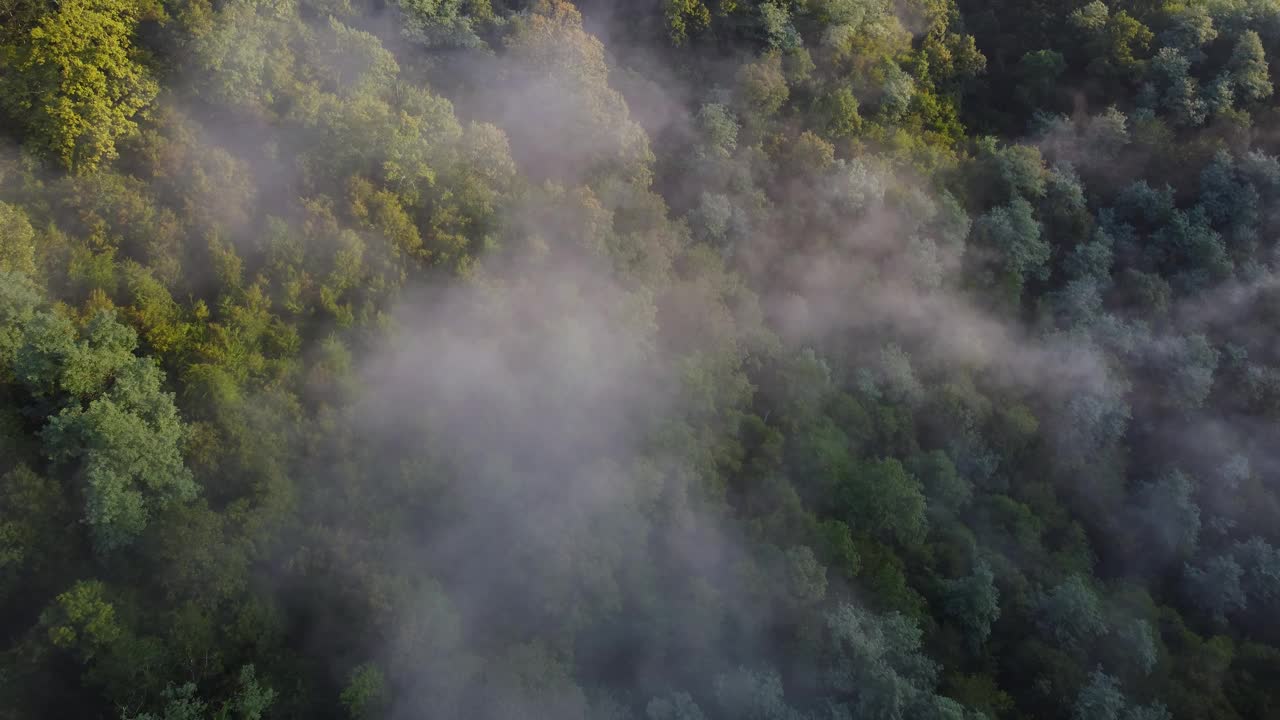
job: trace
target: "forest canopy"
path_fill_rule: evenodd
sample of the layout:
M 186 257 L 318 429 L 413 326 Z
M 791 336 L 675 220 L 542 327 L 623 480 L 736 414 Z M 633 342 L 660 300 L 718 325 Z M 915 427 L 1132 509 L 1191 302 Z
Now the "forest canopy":
M 0 0 L 0 720 L 546 719 L 585 720 L 1239 720 L 1280 715 L 1280 390 L 1280 105 L 1280 0 L 1154 0 Z

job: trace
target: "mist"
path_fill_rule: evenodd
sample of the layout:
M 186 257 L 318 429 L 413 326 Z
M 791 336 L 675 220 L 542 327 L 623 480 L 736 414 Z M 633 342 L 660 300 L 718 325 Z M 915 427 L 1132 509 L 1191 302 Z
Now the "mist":
M 0 541 L 0 717 L 239 718 L 961 719 L 1267 717 L 1278 637 L 1267 621 L 1278 599 L 1274 427 L 1280 378 L 1273 328 L 1279 176 L 1269 60 L 1280 44 L 1263 5 L 1032 8 L 997 2 L 653 2 L 410 0 L 394 2 L 69 0 L 0 10 Z

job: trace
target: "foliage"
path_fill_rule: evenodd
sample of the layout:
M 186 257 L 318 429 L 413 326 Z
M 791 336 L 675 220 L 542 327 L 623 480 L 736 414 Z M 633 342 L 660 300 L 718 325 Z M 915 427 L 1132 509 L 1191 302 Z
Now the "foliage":
M 0 67 L 6 71 L 0 84 L 5 112 L 24 128 L 28 145 L 74 171 L 93 170 L 101 161 L 117 157 L 117 141 L 137 131 L 137 116 L 152 102 L 159 88 L 142 64 L 132 40 L 145 8 L 132 0 L 72 0 L 54 4 L 25 34 L 9 37 L 0 49 Z
M 1148 720 L 1275 717 L 1280 597 L 1280 491 L 1272 480 L 1280 391 L 1277 327 L 1280 180 L 1272 67 L 1280 37 L 1272 0 L 1132 3 L 1028 0 L 397 0 L 68 0 L 0 3 L 0 625 L 0 717 L 121 717 L 130 720 L 407 717 L 811 720 L 869 718 Z

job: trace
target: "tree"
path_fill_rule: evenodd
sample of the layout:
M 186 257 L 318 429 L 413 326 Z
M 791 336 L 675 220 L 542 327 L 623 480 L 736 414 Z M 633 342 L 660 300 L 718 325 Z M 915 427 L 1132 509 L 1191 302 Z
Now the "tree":
M 1068 22 L 1081 39 L 1088 70 L 1092 74 L 1106 78 L 1123 79 L 1133 76 L 1142 64 L 1141 55 L 1147 50 L 1154 38 L 1153 32 L 1125 10 L 1112 13 L 1106 4 L 1099 0 L 1093 0 L 1069 14 Z
M 711 13 L 702 0 L 664 0 L 664 13 L 670 42 L 677 47 L 684 45 L 693 37 L 710 26 L 711 18 Z
M 551 653 L 543 642 L 539 641 L 510 648 L 486 668 L 482 693 L 480 717 L 497 719 L 524 715 L 563 718 L 567 720 L 585 720 L 589 710 L 584 693 L 574 680 L 566 663 Z M 698 720 L 698 715 L 681 716 L 677 714 L 667 716 L 674 720 Z
M 826 625 L 829 660 L 822 679 L 833 700 L 841 704 L 852 717 L 894 720 L 942 715 L 940 699 L 934 693 L 938 667 L 920 653 L 921 632 L 913 622 L 897 612 L 879 616 L 843 603 L 828 614 Z
M 842 86 L 820 97 L 817 106 L 817 111 L 828 136 L 835 138 L 844 138 L 853 136 L 862 126 L 862 119 L 859 113 L 859 103 L 856 97 L 848 87 Z
M 714 158 L 728 159 L 737 148 L 740 128 L 738 121 L 728 107 L 719 103 L 707 103 L 700 107 L 695 119 L 696 125 L 702 139 L 702 146 L 707 154 Z
M 973 498 L 974 488 L 970 480 L 961 476 L 952 460 L 944 451 L 936 450 L 927 453 L 914 456 L 906 463 L 906 469 L 914 476 L 921 480 L 931 515 L 941 513 L 957 513 L 965 508 Z
M 1161 108 L 1168 112 L 1176 124 L 1184 126 L 1197 126 L 1203 123 L 1207 115 L 1207 106 L 1200 94 L 1198 81 L 1190 73 L 1191 61 L 1184 53 L 1175 48 L 1165 47 L 1160 50 L 1151 62 L 1150 72 L 1163 92 L 1159 100 Z
M 999 593 L 994 583 L 994 574 L 989 564 L 984 561 L 979 561 L 969 576 L 943 582 L 944 611 L 961 625 L 972 648 L 979 649 L 990 635 L 992 626 L 1000 616 Z
M 645 132 L 631 119 L 625 99 L 609 85 L 609 71 L 602 42 L 584 30 L 582 14 L 567 0 L 536 0 L 528 14 L 518 17 L 505 41 L 510 59 L 504 66 L 508 90 L 499 101 L 509 108 L 514 121 L 505 123 L 515 156 L 524 161 L 523 170 L 556 180 L 601 179 L 610 175 L 647 186 L 650 178 L 653 155 Z M 543 114 L 540 118 L 527 116 L 534 109 Z
M 75 651 L 83 660 L 88 660 L 121 637 L 123 632 L 115 612 L 115 607 L 106 597 L 106 587 L 104 583 L 95 580 L 77 582 L 72 588 L 61 594 L 40 614 L 40 625 L 54 647 Z
M 1140 21 L 1125 10 L 1120 10 L 1110 17 L 1104 32 L 1106 68 L 1122 77 L 1136 75 L 1141 69 L 1145 61 L 1141 57 L 1148 49 L 1154 38 L 1152 31 Z
M 1106 26 L 1110 13 L 1108 6 L 1101 0 L 1092 0 L 1092 1 L 1072 11 L 1068 18 L 1068 22 L 1074 29 L 1087 33 L 1097 33 L 1102 31 Z
M 1255 30 L 1247 30 L 1239 36 L 1229 63 L 1234 84 L 1246 102 L 1259 102 L 1271 96 L 1273 89 L 1269 76 L 1269 69 L 1260 35 Z
M 146 526 L 150 516 L 172 503 L 194 498 L 197 487 L 183 462 L 182 451 L 188 432 L 174 405 L 173 396 L 162 389 L 164 375 L 152 360 L 134 355 L 137 337 L 132 329 L 119 323 L 111 311 L 99 311 L 80 332 L 64 314 L 34 310 L 38 297 L 17 282 L 12 286 L 7 319 L 20 324 L 22 338 L 11 336 L 0 344 L 0 352 L 9 346 L 10 372 L 40 402 L 61 410 L 47 421 L 41 433 L 45 453 L 55 465 L 70 469 L 85 496 L 85 516 L 98 549 L 104 553 L 130 543 Z M 0 314 L 7 309 L 0 302 Z
M 819 562 L 812 549 L 807 546 L 798 546 L 787 549 L 784 554 L 786 574 L 791 595 L 800 605 L 811 605 L 821 602 L 825 597 L 827 590 L 827 568 Z
M 913 100 L 919 95 L 919 89 L 913 76 L 900 67 L 896 62 L 886 61 L 882 65 L 885 78 L 880 88 L 879 117 L 888 122 L 897 122 L 907 113 Z
M 775 52 L 749 64 L 741 66 L 737 74 L 736 100 L 742 115 L 748 122 L 748 126 L 758 131 L 781 109 L 790 96 L 790 90 L 783 72 L 781 57 Z
M 36 314 L 24 329 L 24 345 L 17 351 L 14 366 L 15 374 L 35 395 L 59 399 L 67 395 L 77 399 L 86 399 L 104 391 L 116 375 L 137 359 L 133 354 L 137 339 L 132 329 L 117 322 L 112 312 L 104 311 L 96 315 L 82 333 L 78 332 L 69 318 L 61 314 L 47 311 Z
M 717 676 L 713 683 L 717 706 L 723 715 L 744 720 L 799 720 L 802 716 L 786 704 L 781 676 L 773 669 L 757 670 L 740 668 L 734 671 Z
M 912 364 L 910 355 L 899 346 L 891 344 L 881 349 L 879 361 L 879 371 L 885 396 L 895 403 L 916 404 L 922 400 L 924 393 L 924 386 L 918 379 Z
M 134 0 L 65 0 L 41 17 L 25 39 L 0 48 L 0 93 L 5 111 L 23 127 L 29 146 L 74 171 L 91 171 L 101 162 L 117 157 L 116 141 L 137 131 L 137 118 L 158 93 L 158 86 L 143 66 L 132 40 L 144 6 Z
M 1203 209 L 1198 207 L 1190 211 L 1174 210 L 1167 224 L 1160 228 L 1152 238 L 1151 251 L 1164 253 L 1172 262 L 1168 263 L 1176 273 L 1175 278 L 1185 289 L 1207 288 L 1212 282 L 1224 280 L 1234 271 L 1234 265 L 1221 234 L 1212 228 Z
M 1121 690 L 1119 683 L 1115 678 L 1106 674 L 1099 668 L 1091 673 L 1089 682 L 1080 691 L 1072 708 L 1072 720 L 1171 720 L 1172 716 L 1164 706 L 1159 704 L 1142 706 L 1132 704 Z
M 1018 91 L 1021 101 L 1029 108 L 1051 107 L 1055 95 L 1058 79 L 1066 69 L 1066 63 L 1062 54 L 1051 50 L 1042 50 L 1025 54 L 1019 61 L 1017 71 L 1020 80 Z
M 1258 223 L 1261 200 L 1259 193 L 1252 183 L 1245 180 L 1238 171 L 1236 161 L 1229 151 L 1221 150 L 1214 157 L 1213 161 L 1202 170 L 1200 177 L 1200 206 L 1204 208 L 1208 218 L 1215 226 L 1249 228 Z
M 14 272 L 32 275 L 35 270 L 35 232 L 23 211 L 15 206 L 0 201 L 0 271 Z
M 1143 230 L 1151 230 L 1168 223 L 1176 210 L 1173 188 L 1167 184 L 1158 189 L 1153 187 L 1144 179 L 1140 179 L 1123 188 L 1115 201 L 1116 220 L 1123 220 L 1134 229 Z M 1122 229 L 1116 224 L 1103 222 L 1116 230 Z
M 346 708 L 350 720 L 377 720 L 381 718 L 388 701 L 386 683 L 383 673 L 374 665 L 366 663 L 359 666 L 351 673 L 347 685 L 341 693 L 340 700 Z
M 802 40 L 800 36 L 792 22 L 791 14 L 786 6 L 777 2 L 770 1 L 760 5 L 761 22 L 764 33 L 768 43 L 771 48 L 782 51 L 792 51 L 802 46 Z
M 241 667 L 236 693 L 222 703 L 216 712 L 210 713 L 210 703 L 199 697 L 197 687 L 194 683 L 187 683 L 180 686 L 168 685 L 163 694 L 164 705 L 160 714 L 148 713 L 135 714 L 121 713 L 121 720 L 262 720 L 277 696 L 276 692 L 259 684 L 253 664 Z
M 7 382 L 17 379 L 15 365 L 19 351 L 25 344 L 25 328 L 33 320 L 43 300 L 40 292 L 30 278 L 23 274 L 0 268 L 0 381 Z
M 1004 270 L 1015 287 L 1020 289 L 1027 278 L 1044 279 L 1048 277 L 1051 246 L 1041 236 L 1041 226 L 1034 216 L 1032 205 L 1021 197 L 1015 197 L 1008 205 L 997 207 L 980 217 L 974 222 L 973 233 L 976 240 L 1000 253 Z
M 0 476 L 0 603 L 20 588 L 20 579 L 34 575 L 38 577 L 50 569 L 51 564 L 70 554 L 67 532 L 69 517 L 61 489 L 55 482 L 39 475 L 24 465 L 19 465 Z
M 1239 171 L 1257 191 L 1264 198 L 1274 198 L 1280 191 L 1280 158 L 1270 155 L 1258 150 L 1251 150 L 1242 157 L 1239 162 Z
M 1244 571 L 1236 560 L 1229 555 L 1219 555 L 1204 559 L 1195 564 L 1187 563 L 1184 568 L 1184 588 L 1192 603 L 1218 621 L 1225 622 L 1227 616 L 1245 608 L 1248 602 L 1243 583 Z
M 1280 606 L 1280 548 L 1275 548 L 1261 538 L 1255 536 L 1246 541 L 1238 542 L 1234 545 L 1233 554 L 1243 573 L 1242 580 L 1243 589 L 1251 607 L 1269 612 Z
M 484 43 L 477 33 L 478 25 L 495 19 L 489 0 L 399 0 L 398 4 L 404 15 L 403 35 L 430 48 L 474 48 L 483 47 Z
M 1037 624 L 1043 633 L 1061 645 L 1070 648 L 1082 648 L 1107 630 L 1097 596 L 1081 576 L 1075 575 L 1065 580 L 1048 593 L 1040 595 L 1037 612 Z
M 1102 282 L 1110 280 L 1114 259 L 1114 239 L 1104 231 L 1097 229 L 1092 240 L 1078 244 L 1064 260 L 1064 269 L 1069 278 Z
M 1091 673 L 1089 683 L 1081 689 L 1072 708 L 1072 720 L 1121 720 L 1127 702 L 1116 679 L 1105 674 L 1099 669 Z
M 1201 48 L 1210 43 L 1218 37 L 1218 30 L 1214 26 L 1213 19 L 1205 6 L 1193 5 L 1184 7 L 1173 15 L 1173 21 L 1170 27 L 1159 35 L 1159 39 L 1162 45 L 1175 48 L 1187 54 L 1198 61 L 1204 57 Z
M 841 515 L 846 518 L 852 528 L 872 533 L 886 540 L 892 540 L 907 546 L 923 542 L 928 526 L 925 497 L 919 480 L 907 472 L 900 462 L 894 458 L 877 461 L 861 463 L 851 469 L 836 488 L 834 500 Z
M 1141 529 L 1143 542 L 1139 544 L 1141 560 L 1164 563 L 1191 555 L 1196 551 L 1201 526 L 1200 511 L 1193 498 L 1194 489 L 1191 480 L 1182 471 L 1172 470 L 1156 480 L 1143 483 L 1134 494 L 1131 500 L 1136 527 Z
M 106 552 L 130 543 L 145 527 L 149 517 L 171 503 L 193 499 L 197 489 L 181 455 L 187 431 L 173 403 L 173 396 L 162 390 L 163 374 L 152 360 L 133 356 L 136 334 L 105 311 L 95 316 L 80 339 L 67 318 L 46 311 L 35 315 L 25 329 L 23 346 L 16 352 L 15 373 L 33 392 L 57 398 L 68 397 L 62 410 L 47 423 L 41 434 L 46 454 L 57 465 L 71 469 L 86 496 L 85 516 L 99 550 Z
M 1132 675 L 1148 675 L 1153 671 L 1159 658 L 1154 629 L 1148 621 L 1138 619 L 1130 622 L 1123 622 L 1115 630 L 1115 637 L 1123 654 L 1121 668 L 1132 668 Z
M 1040 198 L 1045 192 L 1046 174 L 1043 157 L 1038 147 L 1022 144 L 1000 145 L 994 137 L 978 140 L 979 170 L 982 174 L 982 181 L 991 187 L 993 203 L 998 204 L 1008 203 L 1016 198 Z

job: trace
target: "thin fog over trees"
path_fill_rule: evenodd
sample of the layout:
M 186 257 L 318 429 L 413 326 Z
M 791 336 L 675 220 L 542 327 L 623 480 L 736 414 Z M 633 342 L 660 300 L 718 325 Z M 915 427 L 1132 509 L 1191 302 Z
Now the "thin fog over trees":
M 1240 720 L 1280 715 L 1280 349 L 1280 225 L 1279 4 L 1276 0 L 1114 1 L 941 0 L 0 0 L 0 719 L 685 720 Z

